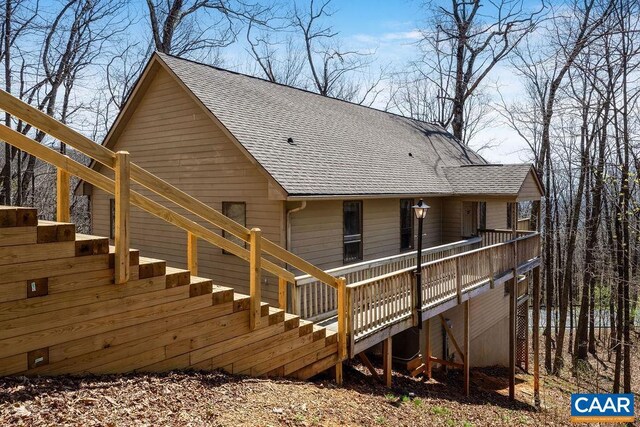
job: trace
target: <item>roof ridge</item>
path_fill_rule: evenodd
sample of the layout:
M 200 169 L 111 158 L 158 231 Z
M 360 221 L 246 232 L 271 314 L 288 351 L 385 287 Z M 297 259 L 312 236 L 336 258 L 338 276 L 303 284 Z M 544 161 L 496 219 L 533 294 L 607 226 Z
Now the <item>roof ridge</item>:
M 442 125 L 436 122 L 427 121 L 405 116 L 401 114 L 388 111 L 373 107 L 360 104 L 331 96 L 320 94 L 307 89 L 292 86 L 277 82 L 273 82 L 264 78 L 224 68 L 203 62 L 157 51 L 153 52 L 161 57 L 166 56 L 179 60 L 211 68 L 215 70 L 253 79 L 269 84 L 271 84 L 285 88 L 291 89 L 323 98 L 342 102 L 354 106 L 363 108 L 381 113 L 424 124 L 436 126 L 449 133 Z M 468 148 L 460 141 L 451 134 L 454 140 L 463 147 Z

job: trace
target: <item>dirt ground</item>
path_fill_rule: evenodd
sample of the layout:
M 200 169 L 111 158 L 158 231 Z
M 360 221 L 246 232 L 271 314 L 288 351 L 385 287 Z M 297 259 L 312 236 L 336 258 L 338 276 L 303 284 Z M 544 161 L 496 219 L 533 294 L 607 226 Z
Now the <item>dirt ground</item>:
M 542 410 L 536 411 L 533 407 L 532 376 L 521 372 L 518 376 L 517 402 L 508 401 L 508 383 L 505 368 L 472 369 L 471 397 L 461 395 L 462 378 L 458 372 L 438 373 L 435 378 L 427 382 L 394 371 L 393 387 L 388 389 L 376 382 L 361 365 L 354 363 L 345 367 L 343 387 L 337 387 L 328 376 L 316 378 L 314 382 L 300 382 L 283 379 L 256 379 L 216 373 L 185 372 L 162 375 L 133 375 L 73 378 L 35 378 L 13 377 L 0 379 L 0 425 L 160 426 L 165 425 L 190 426 L 356 426 L 509 426 L 532 425 L 571 425 L 569 418 L 570 393 L 578 390 L 577 383 L 581 384 L 580 392 L 606 386 L 612 373 L 606 360 L 593 375 L 582 375 L 579 381 L 569 373 L 560 378 L 543 375 Z M 640 368 L 640 357 L 635 353 L 634 366 Z M 636 376 L 633 391 L 640 391 Z M 640 402 L 636 399 L 636 414 Z

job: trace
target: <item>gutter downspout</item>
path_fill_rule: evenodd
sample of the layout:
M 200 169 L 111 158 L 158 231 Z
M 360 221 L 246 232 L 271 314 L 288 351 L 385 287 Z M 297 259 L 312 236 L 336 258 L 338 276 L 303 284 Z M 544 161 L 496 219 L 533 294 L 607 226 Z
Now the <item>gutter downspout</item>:
M 291 214 L 301 211 L 306 208 L 307 202 L 302 200 L 300 206 L 291 209 L 287 211 L 286 218 L 286 248 L 289 252 L 291 249 Z

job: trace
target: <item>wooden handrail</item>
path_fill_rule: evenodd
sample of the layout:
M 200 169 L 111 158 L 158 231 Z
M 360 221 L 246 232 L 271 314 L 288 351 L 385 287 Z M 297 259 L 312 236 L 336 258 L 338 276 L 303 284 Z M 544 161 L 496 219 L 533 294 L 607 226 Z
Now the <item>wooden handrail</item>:
M 115 166 L 115 153 L 105 147 L 94 142 L 83 135 L 44 113 L 0 89 L 0 106 L 6 111 L 90 157 L 113 170 Z M 131 179 L 157 194 L 205 220 L 249 243 L 249 229 L 234 221 L 209 206 L 135 164 L 130 164 Z M 262 238 L 263 251 L 333 287 L 338 288 L 337 278 L 325 272 L 317 267 L 267 239 Z
M 539 239 L 539 233 L 534 231 L 534 234 L 530 234 L 503 242 L 467 251 L 463 253 L 441 258 L 436 260 L 423 263 L 421 267 L 424 268 L 437 264 L 451 260 L 456 260 L 465 257 L 472 256 L 477 253 L 502 246 L 506 246 L 512 244 L 517 241 L 521 241 L 533 238 L 537 236 Z M 382 275 L 363 280 L 358 282 L 347 285 L 347 288 L 351 289 L 367 285 L 374 282 L 390 278 L 407 272 L 414 271 L 417 267 L 413 266 Z
M 327 270 L 326 273 L 336 276 L 345 276 L 350 273 L 363 270 L 369 270 L 372 268 L 408 258 L 413 261 L 416 257 L 416 251 L 411 251 L 375 259 L 337 267 Z M 467 239 L 441 245 L 429 247 L 422 250 L 422 255 L 424 259 L 429 255 L 449 250 L 461 248 L 482 242 L 481 237 L 474 237 Z M 307 274 L 294 277 L 296 286 L 302 286 L 314 281 L 313 276 Z
M 6 141 L 20 149 L 72 174 L 86 181 L 109 194 L 114 195 L 115 181 L 45 146 L 40 144 L 16 131 L 0 124 L 0 139 Z M 188 231 L 201 238 L 249 262 L 249 251 L 223 237 L 152 200 L 134 191 L 131 191 L 131 203 L 136 206 L 184 230 Z M 265 270 L 277 276 L 285 278 L 290 282 L 294 282 L 294 274 L 267 260 L 262 263 Z

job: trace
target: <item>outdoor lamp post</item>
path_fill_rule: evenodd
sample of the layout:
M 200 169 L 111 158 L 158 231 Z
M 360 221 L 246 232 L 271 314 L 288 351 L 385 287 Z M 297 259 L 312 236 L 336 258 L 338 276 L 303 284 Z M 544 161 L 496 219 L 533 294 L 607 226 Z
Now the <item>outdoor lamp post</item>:
M 421 199 L 418 203 L 412 207 L 414 211 L 415 215 L 418 220 L 417 258 L 417 262 L 415 275 L 416 277 L 416 307 L 418 323 L 418 328 L 422 330 L 422 279 L 421 266 L 422 246 L 423 222 L 430 207 Z

